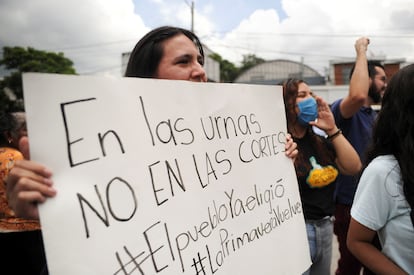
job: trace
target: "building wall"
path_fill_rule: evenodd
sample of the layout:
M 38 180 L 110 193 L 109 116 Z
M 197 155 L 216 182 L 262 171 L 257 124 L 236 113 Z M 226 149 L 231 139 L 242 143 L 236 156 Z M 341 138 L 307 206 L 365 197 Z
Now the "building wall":
M 313 93 L 321 97 L 329 104 L 333 103 L 334 101 L 338 99 L 343 98 L 348 94 L 349 85 L 316 85 L 312 86 L 312 84 L 310 87 Z
M 244 72 L 235 79 L 235 83 L 261 84 L 268 85 L 274 85 L 283 81 L 289 78 L 297 78 L 304 79 L 307 83 L 316 85 L 325 84 L 325 79 L 315 70 L 305 64 L 289 60 L 280 59 L 278 60 L 273 60 L 262 63 L 256 65 Z
M 333 68 L 333 75 L 331 75 L 331 79 L 332 78 L 330 82 L 334 85 L 345 85 L 349 84 L 349 75 L 351 70 L 354 63 L 354 61 L 350 62 L 343 62 L 331 63 L 331 68 Z M 401 59 L 399 60 L 379 60 L 384 66 L 386 75 L 389 80 L 401 67 L 404 61 L 405 60 Z
M 204 68 L 206 72 L 208 79 L 213 82 L 220 82 L 220 66 L 219 62 L 216 61 L 209 57 L 213 53 L 209 48 L 204 45 L 203 44 L 203 48 L 205 57 L 205 61 Z
M 334 67 L 334 84 L 337 85 L 342 85 L 349 84 L 349 76 L 353 63 L 343 63 L 341 64 L 335 64 Z
M 389 79 L 401 68 L 401 64 L 385 64 L 385 72 L 388 79 Z

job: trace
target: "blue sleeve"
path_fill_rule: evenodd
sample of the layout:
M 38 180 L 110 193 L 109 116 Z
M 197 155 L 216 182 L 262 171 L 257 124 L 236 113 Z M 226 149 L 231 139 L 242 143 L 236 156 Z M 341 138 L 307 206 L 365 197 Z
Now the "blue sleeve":
M 345 119 L 342 115 L 340 111 L 340 105 L 343 99 L 338 99 L 331 104 L 331 110 L 333 114 L 337 127 L 340 128 L 343 132 L 345 136 L 348 136 L 349 134 L 350 129 L 351 125 L 352 117 L 348 119 Z

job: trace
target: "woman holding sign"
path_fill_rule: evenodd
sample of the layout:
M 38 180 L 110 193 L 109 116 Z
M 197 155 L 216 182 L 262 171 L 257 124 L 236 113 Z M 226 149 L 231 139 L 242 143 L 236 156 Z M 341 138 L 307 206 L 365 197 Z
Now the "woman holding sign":
M 198 82 L 206 82 L 207 78 L 206 73 L 203 67 L 204 61 L 204 54 L 202 46 L 196 35 L 189 31 L 184 29 L 174 27 L 164 26 L 153 30 L 146 34 L 136 45 L 131 54 L 125 76 L 130 77 L 136 77 L 166 79 L 195 81 Z M 56 191 L 53 187 L 52 174 L 44 165 L 29 160 L 28 139 L 24 138 L 20 140 L 20 148 L 25 155 L 25 160 L 18 161 L 11 171 L 7 179 L 7 183 L 9 204 L 19 216 L 35 219 L 39 219 L 37 204 L 45 202 L 47 199 L 56 195 Z M 291 158 L 295 158 L 298 153 L 297 146 L 288 134 L 285 149 L 286 155 Z
M 330 267 L 332 251 L 333 222 L 332 217 L 335 205 L 333 199 L 336 178 L 339 172 L 344 174 L 351 175 L 358 173 L 361 168 L 361 162 L 358 155 L 352 146 L 342 134 L 336 125 L 328 104 L 321 98 L 313 95 L 309 87 L 303 80 L 295 79 L 289 79 L 283 83 L 283 88 L 288 131 L 292 134 L 294 140 L 298 145 L 299 153 L 295 160 L 295 167 L 304 214 L 312 263 L 311 267 L 303 274 L 330 274 Z M 327 134 L 326 138 L 315 133 L 313 126 L 322 130 Z
M 127 77 L 136 77 L 179 80 L 185 80 L 199 82 L 206 82 L 207 78 L 206 73 L 203 67 L 204 61 L 204 53 L 201 43 L 195 34 L 185 29 L 175 27 L 165 26 L 153 30 L 146 34 L 136 45 L 131 54 L 125 75 Z M 7 180 L 8 184 L 8 194 L 9 204 L 19 216 L 38 219 L 37 203 L 43 203 L 47 198 L 56 196 L 56 191 L 52 186 L 53 184 L 51 178 L 52 172 L 42 165 L 29 160 L 28 139 L 24 137 L 20 142 L 20 148 L 25 155 L 25 160 L 16 163 Z M 288 134 L 287 139 L 285 153 L 289 158 L 295 158 L 298 152 L 295 144 Z

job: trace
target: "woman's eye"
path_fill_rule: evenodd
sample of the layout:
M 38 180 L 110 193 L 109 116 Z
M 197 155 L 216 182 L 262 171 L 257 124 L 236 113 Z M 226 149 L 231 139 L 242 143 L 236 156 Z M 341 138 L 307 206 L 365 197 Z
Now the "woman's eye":
M 192 59 L 187 56 L 181 56 L 181 57 L 176 59 L 176 64 L 188 64 L 191 60 Z

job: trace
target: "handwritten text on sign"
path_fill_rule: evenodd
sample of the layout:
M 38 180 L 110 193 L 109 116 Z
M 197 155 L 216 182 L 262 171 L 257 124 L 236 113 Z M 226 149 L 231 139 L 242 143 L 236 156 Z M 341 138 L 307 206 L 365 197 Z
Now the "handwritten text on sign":
M 59 194 L 41 207 L 41 220 L 50 274 L 297 274 L 303 272 L 310 263 L 301 205 L 292 161 L 284 155 L 286 124 L 280 87 L 202 83 L 148 79 L 24 74 L 24 89 L 32 159 L 48 166 L 54 173 L 53 180 Z

